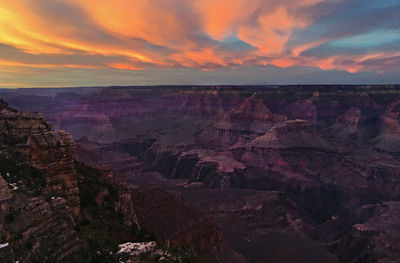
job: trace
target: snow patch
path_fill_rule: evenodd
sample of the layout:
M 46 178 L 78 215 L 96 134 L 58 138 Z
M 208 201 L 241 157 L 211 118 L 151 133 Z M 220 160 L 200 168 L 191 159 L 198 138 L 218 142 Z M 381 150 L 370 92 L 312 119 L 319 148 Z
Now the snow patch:
M 3 243 L 5 244 L 0 244 L 0 249 L 7 247 L 8 247 L 9 243 Z
M 118 245 L 119 249 L 117 253 L 119 255 L 128 256 L 130 259 L 123 261 L 121 258 L 120 263 L 129 263 L 138 262 L 137 260 L 141 255 L 145 253 L 149 253 L 153 257 L 158 257 L 158 262 L 165 262 L 167 259 L 174 260 L 173 262 L 182 262 L 175 258 L 168 252 L 162 249 L 157 249 L 157 244 L 154 240 L 150 242 L 145 242 L 131 243 L 131 242 Z M 167 261 L 170 262 L 172 261 Z
M 154 251 L 157 245 L 157 243 L 153 241 L 151 242 L 143 242 L 133 243 L 129 242 L 127 243 L 121 244 L 118 246 L 119 248 L 118 254 L 126 253 L 131 255 L 132 256 L 138 256 L 143 253 L 149 252 L 150 251 Z
M 17 183 L 9 183 L 9 187 L 10 185 L 13 190 L 17 190 L 18 188 L 16 184 Z

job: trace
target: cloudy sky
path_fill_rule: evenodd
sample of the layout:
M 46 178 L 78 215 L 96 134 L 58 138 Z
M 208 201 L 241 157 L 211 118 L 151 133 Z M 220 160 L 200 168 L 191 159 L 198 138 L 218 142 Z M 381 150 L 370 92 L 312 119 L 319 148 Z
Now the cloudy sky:
M 0 87 L 65 86 L 181 84 L 282 84 L 373 83 L 400 83 L 400 0 L 173 0 L 0 0 Z

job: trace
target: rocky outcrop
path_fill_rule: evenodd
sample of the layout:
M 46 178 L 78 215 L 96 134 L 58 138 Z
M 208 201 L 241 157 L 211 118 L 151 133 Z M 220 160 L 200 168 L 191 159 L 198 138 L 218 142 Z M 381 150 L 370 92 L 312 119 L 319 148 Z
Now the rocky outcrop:
M 138 223 L 147 231 L 156 235 L 159 239 L 164 241 L 170 246 L 176 246 L 182 244 L 191 244 L 201 251 L 205 251 L 218 248 L 222 243 L 223 240 L 222 235 L 212 218 L 207 218 L 195 211 L 184 206 L 182 202 L 178 200 L 172 195 L 154 187 L 153 189 L 139 190 L 132 193 L 133 206 L 136 212 Z
M 0 230 L 1 240 L 8 243 L 7 247 L 0 249 L 0 256 L 4 262 L 33 262 L 38 259 L 44 262 L 60 261 L 71 257 L 83 247 L 77 233 L 74 229 L 80 208 L 79 193 L 73 160 L 74 146 L 73 139 L 65 132 L 55 133 L 42 115 L 21 113 L 9 107 L 4 101 L 0 101 L 0 210 Z
M 398 220 L 400 215 L 400 205 L 398 201 L 391 201 L 376 205 L 367 205 L 362 207 L 358 213 L 363 214 L 361 213 L 367 214 L 367 219 L 358 224 L 354 224 L 349 234 L 338 247 L 340 257 L 343 261 L 348 262 L 397 262 L 400 257 L 399 234 Z
M 188 243 L 194 246 L 197 252 L 208 252 L 219 247 L 222 242 L 222 235 L 212 218 L 206 217 L 187 207 L 172 195 L 160 189 L 137 190 L 115 182 L 112 173 L 87 166 L 74 160 L 75 150 L 75 142 L 67 132 L 60 130 L 56 133 L 42 115 L 21 113 L 11 108 L 0 99 L 0 257 L 2 262 L 97 262 L 101 259 L 107 262 L 119 262 L 119 256 L 116 252 L 118 243 L 136 241 L 145 238 L 153 238 L 170 247 L 175 247 Z
M 0 155 L 4 162 L 9 164 L 9 171 L 3 166 L 3 175 L 12 181 L 14 176 L 12 173 L 12 166 L 28 166 L 38 171 L 38 176 L 44 180 L 43 185 L 34 185 L 35 189 L 41 192 L 48 197 L 56 197 L 61 196 L 66 199 L 67 206 L 76 214 L 79 212 L 79 205 L 78 190 L 73 161 L 73 156 L 75 149 L 75 143 L 71 136 L 66 132 L 61 130 L 56 133 L 46 121 L 43 115 L 37 114 L 27 114 L 18 112 L 6 106 L 1 108 L 0 129 L 2 134 Z
M 290 104 L 286 105 L 285 110 L 286 115 L 287 115 L 292 119 L 299 119 L 306 120 L 312 124 L 316 124 L 317 122 L 318 115 L 317 108 L 313 103 L 311 99 L 309 100 L 297 100 Z
M 379 118 L 379 125 L 380 133 L 374 140 L 376 148 L 386 151 L 396 153 L 400 152 L 400 135 L 399 137 L 400 127 L 399 123 L 400 115 L 400 101 L 390 103 L 386 108 L 385 111 Z

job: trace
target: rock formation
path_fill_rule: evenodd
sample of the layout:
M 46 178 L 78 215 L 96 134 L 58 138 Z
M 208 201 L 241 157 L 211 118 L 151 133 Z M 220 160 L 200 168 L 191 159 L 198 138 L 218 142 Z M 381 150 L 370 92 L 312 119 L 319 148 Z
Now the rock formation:
M 158 189 L 132 190 L 121 184 L 115 183 L 111 174 L 79 163 L 74 160 L 75 142 L 69 134 L 62 130 L 55 132 L 42 115 L 22 113 L 11 108 L 4 101 L 0 100 L 0 255 L 1 262 L 100 262 L 120 262 L 116 253 L 118 243 L 152 238 L 172 248 L 188 242 L 200 252 L 207 252 L 219 247 L 222 242 L 222 236 L 214 221 L 186 207 L 172 195 Z
M 116 87 L 85 89 L 85 93 L 76 89 L 44 91 L 39 89 L 19 90 L 2 94 L 13 106 L 30 112 L 41 111 L 55 127 L 68 131 L 77 142 L 76 160 L 113 174 L 113 180 L 126 186 L 115 205 L 123 214 L 126 225 L 136 222 L 152 231 L 159 232 L 161 238 L 195 243 L 200 249 L 206 244 L 222 243 L 216 253 L 221 262 L 288 262 L 295 259 L 299 262 L 323 262 L 395 262 L 399 249 L 395 244 L 399 225 L 396 220 L 400 188 L 400 153 L 399 124 L 400 86 L 306 86 L 252 87 Z M 168 215 L 175 220 L 163 219 L 169 226 L 161 229 L 152 218 L 163 218 Z M 12 187 L 5 188 L 3 183 L 0 191 L 2 198 L 9 198 Z M 97 194 L 98 203 L 106 199 L 104 189 Z M 56 188 L 43 188 L 43 190 L 56 192 Z M 178 214 L 184 215 L 180 220 L 173 218 Z M 181 237 L 174 237 L 175 232 L 181 233 Z M 157 206 L 160 210 L 147 210 Z M 216 229 L 221 229 L 224 239 L 220 234 Z
M 0 192 L 0 231 L 1 239 L 9 244 L 7 247 L 0 249 L 0 256 L 4 262 L 32 262 L 36 260 L 53 261 L 61 261 L 78 252 L 82 245 L 74 228 L 80 208 L 79 191 L 72 157 L 75 146 L 73 140 L 66 132 L 62 131 L 55 133 L 42 115 L 21 113 L 9 107 L 4 101 L 0 101 Z

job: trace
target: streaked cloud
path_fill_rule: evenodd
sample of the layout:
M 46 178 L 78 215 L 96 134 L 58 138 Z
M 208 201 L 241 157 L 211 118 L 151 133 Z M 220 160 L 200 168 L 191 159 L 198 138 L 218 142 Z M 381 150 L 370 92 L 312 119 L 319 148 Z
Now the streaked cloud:
M 258 68 L 262 78 L 266 78 L 265 83 L 274 76 L 269 76 L 266 69 L 272 67 L 295 82 L 299 68 L 314 69 L 315 78 L 329 76 L 323 71 L 330 71 L 346 75 L 356 74 L 360 76 L 365 72 L 373 72 L 375 76 L 386 74 L 391 76 L 391 81 L 400 81 L 391 74 L 400 70 L 400 19 L 400 0 L 367 1 L 361 0 L 251 0 L 134 0 L 86 0 L 20 0 L 16 1 L 0 0 L 0 69 L 2 73 L 1 86 L 18 86 L 57 85 L 55 76 L 69 75 L 72 85 L 86 85 L 87 81 L 105 70 L 109 79 L 106 83 L 120 82 L 113 79 L 124 76 L 125 84 L 142 84 L 152 82 L 138 77 L 139 74 L 153 78 L 156 83 L 163 84 L 163 75 L 178 72 L 191 72 L 209 78 L 209 84 L 218 82 L 218 76 L 226 80 L 229 72 L 236 75 L 240 69 L 250 76 L 248 69 Z M 190 74 L 180 74 L 176 81 L 184 83 Z M 61 79 L 59 85 L 65 85 Z

